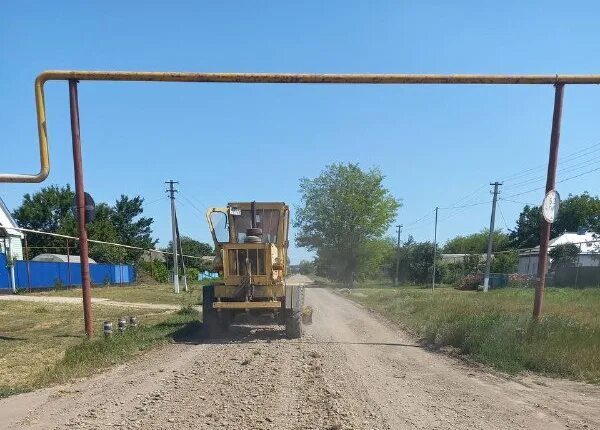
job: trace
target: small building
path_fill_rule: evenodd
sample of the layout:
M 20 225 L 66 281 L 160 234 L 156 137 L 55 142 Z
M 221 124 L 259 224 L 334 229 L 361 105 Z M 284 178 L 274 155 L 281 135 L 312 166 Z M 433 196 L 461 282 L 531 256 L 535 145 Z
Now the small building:
M 550 250 L 555 246 L 567 244 L 574 244 L 578 246 L 580 251 L 576 266 L 581 267 L 596 267 L 600 266 L 600 235 L 593 232 L 581 231 L 577 233 L 565 233 L 549 241 Z M 539 245 L 531 249 L 519 254 L 519 258 L 518 273 L 537 276 L 539 252 Z M 548 268 L 551 266 L 551 259 L 549 259 Z
M 23 260 L 23 250 L 22 241 L 24 237 L 23 233 L 16 229 L 18 226 L 4 202 L 0 197 L 0 252 L 5 254 L 14 260 Z
M 480 262 L 486 260 L 488 254 L 478 254 L 456 253 L 452 254 L 446 253 L 442 253 L 440 257 L 442 263 L 463 263 L 467 259 L 477 257 Z M 493 260 L 493 253 L 492 258 Z
M 145 262 L 150 262 L 157 261 L 162 263 L 166 262 L 166 258 L 164 253 L 157 250 L 151 250 L 153 249 L 142 251 L 141 260 Z
M 38 255 L 31 259 L 31 261 L 49 262 L 68 263 L 80 263 L 80 256 L 76 255 L 53 254 L 51 253 L 44 253 Z M 96 261 L 89 257 L 89 263 L 96 263 Z

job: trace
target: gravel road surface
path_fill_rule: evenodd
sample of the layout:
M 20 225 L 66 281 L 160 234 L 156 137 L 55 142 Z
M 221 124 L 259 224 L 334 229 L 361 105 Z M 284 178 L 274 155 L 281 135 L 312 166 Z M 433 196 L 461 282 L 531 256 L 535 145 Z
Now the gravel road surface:
M 285 340 L 282 329 L 237 325 L 226 338 L 210 341 L 199 338 L 187 338 L 145 355 L 128 364 L 76 383 L 15 396 L 0 401 L 0 428 L 165 429 L 421 429 L 600 428 L 600 387 L 534 376 L 511 378 L 490 373 L 441 354 L 424 350 L 408 336 L 365 309 L 328 290 L 312 288 L 306 291 L 307 302 L 314 307 L 314 325 L 306 327 L 306 334 L 301 341 Z

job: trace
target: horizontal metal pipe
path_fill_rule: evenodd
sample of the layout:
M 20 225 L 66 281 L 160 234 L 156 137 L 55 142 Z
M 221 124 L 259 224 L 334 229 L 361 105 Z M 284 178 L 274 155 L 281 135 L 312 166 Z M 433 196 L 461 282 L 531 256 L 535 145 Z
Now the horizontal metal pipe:
M 192 82 L 221 83 L 272 83 L 287 84 L 291 83 L 306 84 L 554 84 L 558 83 L 571 84 L 600 84 L 600 75 L 453 75 L 431 74 L 422 75 L 406 74 L 298 74 L 276 73 L 202 73 L 180 72 L 139 72 L 117 71 L 45 71 L 38 76 L 42 83 L 51 80 L 73 80 L 128 81 Z
M 35 183 L 44 181 L 49 174 L 50 168 L 47 133 L 44 93 L 44 83 L 53 80 L 106 81 L 157 82 L 237 83 L 290 84 L 501 84 L 600 84 L 600 75 L 454 75 L 432 74 L 421 75 L 405 74 L 298 74 L 276 73 L 205 73 L 106 71 L 59 71 L 44 71 L 35 79 L 35 94 L 39 140 L 40 170 L 37 174 L 0 174 L 0 182 Z

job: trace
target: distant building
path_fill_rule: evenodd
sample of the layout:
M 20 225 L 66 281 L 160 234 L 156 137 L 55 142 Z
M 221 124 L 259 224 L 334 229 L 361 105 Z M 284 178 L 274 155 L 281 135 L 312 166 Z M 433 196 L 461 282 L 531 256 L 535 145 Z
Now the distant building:
M 0 197 L 0 251 L 15 260 L 23 260 L 23 252 L 22 241 L 24 237 L 23 233 L 15 229 L 19 227 L 2 199 Z
M 441 253 L 441 259 L 442 263 L 463 263 L 466 258 L 474 258 L 471 256 L 477 256 L 479 259 L 479 261 L 485 261 L 487 257 L 487 254 L 478 254 L 456 253 L 452 254 L 446 253 Z M 492 257 L 493 259 L 493 254 Z
M 49 253 L 44 253 L 38 255 L 31 259 L 31 261 L 53 262 L 76 263 L 80 263 L 80 256 L 76 255 L 53 254 Z M 96 263 L 96 261 L 89 257 L 89 263 Z
M 147 262 L 157 261 L 162 263 L 166 262 L 166 258 L 164 253 L 157 250 L 146 250 L 144 251 L 143 251 L 141 256 L 141 260 Z
M 579 247 L 580 253 L 576 265 L 580 267 L 595 267 L 600 266 L 600 235 L 597 233 L 583 231 L 576 233 L 565 233 L 549 241 L 550 250 L 555 246 L 567 244 L 574 244 Z M 538 269 L 539 245 L 534 248 L 519 254 L 519 260 L 518 273 L 536 276 Z M 549 259 L 548 268 L 551 266 L 551 259 Z

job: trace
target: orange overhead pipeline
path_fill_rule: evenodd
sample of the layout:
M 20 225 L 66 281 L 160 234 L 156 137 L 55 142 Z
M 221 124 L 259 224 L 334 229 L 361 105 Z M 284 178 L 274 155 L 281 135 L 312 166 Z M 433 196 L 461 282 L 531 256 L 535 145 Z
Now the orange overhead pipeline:
M 0 182 L 35 183 L 44 181 L 48 176 L 50 169 L 44 93 L 44 84 L 50 80 L 84 81 L 170 82 L 223 83 L 286 84 L 482 84 L 515 85 L 600 84 L 600 75 L 480 75 L 476 74 L 460 75 L 428 74 L 423 75 L 405 74 L 310 74 L 288 73 L 198 73 L 176 72 L 139 72 L 117 71 L 44 71 L 35 79 L 35 98 L 39 138 L 40 170 L 38 174 L 22 174 L 0 173 Z

